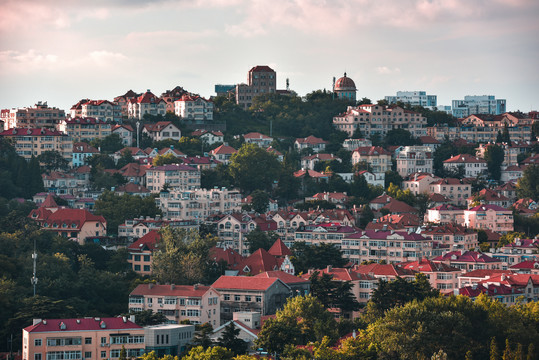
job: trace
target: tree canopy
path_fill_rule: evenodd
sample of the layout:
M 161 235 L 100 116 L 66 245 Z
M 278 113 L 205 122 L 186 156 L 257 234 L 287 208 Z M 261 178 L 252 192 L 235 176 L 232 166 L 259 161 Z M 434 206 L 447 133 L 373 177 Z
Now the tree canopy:
M 228 169 L 235 183 L 241 189 L 249 193 L 257 189 L 264 190 L 271 190 L 271 186 L 278 177 L 280 168 L 280 164 L 274 155 L 253 144 L 246 143 L 239 149 L 237 153 L 231 156 L 230 163 Z

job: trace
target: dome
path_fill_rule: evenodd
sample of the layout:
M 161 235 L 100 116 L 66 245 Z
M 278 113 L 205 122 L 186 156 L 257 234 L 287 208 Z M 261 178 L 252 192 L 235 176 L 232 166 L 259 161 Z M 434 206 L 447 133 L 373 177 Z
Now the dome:
M 336 81 L 334 90 L 336 91 L 349 90 L 355 91 L 356 87 L 354 81 L 350 78 L 346 76 L 346 73 L 344 73 L 344 76 L 340 78 Z

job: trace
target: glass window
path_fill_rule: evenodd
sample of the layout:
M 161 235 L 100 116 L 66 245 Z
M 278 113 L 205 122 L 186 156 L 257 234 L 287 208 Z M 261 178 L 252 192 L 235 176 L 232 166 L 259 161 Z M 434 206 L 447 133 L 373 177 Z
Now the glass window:
M 89 337 L 85 338 L 85 344 L 92 344 L 92 338 L 87 338 Z
M 34 342 L 34 346 L 42 346 L 42 339 L 35 339 Z

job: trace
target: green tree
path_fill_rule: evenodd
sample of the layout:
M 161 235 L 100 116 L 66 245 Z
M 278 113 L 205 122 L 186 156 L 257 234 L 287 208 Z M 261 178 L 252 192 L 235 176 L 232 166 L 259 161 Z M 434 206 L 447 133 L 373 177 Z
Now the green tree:
M 404 129 L 392 129 L 387 132 L 384 143 L 385 143 L 385 146 L 409 146 L 418 144 L 418 140 L 414 138 L 410 132 Z
M 249 246 L 249 251 L 251 254 L 261 248 L 268 251 L 278 238 L 278 234 L 274 232 L 264 232 L 257 226 L 254 230 L 247 234 L 246 238 L 248 242 Z
M 120 137 L 118 134 L 112 134 L 100 139 L 96 138 L 90 141 L 90 145 L 100 150 L 100 152 L 107 154 L 113 153 L 123 148 L 124 146 Z
M 154 158 L 152 162 L 153 166 L 160 166 L 170 164 L 175 164 L 182 163 L 182 160 L 174 155 L 174 154 L 169 153 L 169 154 L 162 155 L 158 155 Z
M 115 164 L 113 159 L 109 155 L 103 154 L 95 154 L 90 157 L 86 159 L 87 164 L 93 168 L 95 168 L 99 166 L 103 169 L 111 169 L 115 168 Z
M 238 152 L 231 157 L 229 167 L 230 173 L 236 184 L 244 191 L 251 192 L 258 189 L 263 190 L 270 190 L 273 183 L 278 177 L 280 168 L 280 164 L 274 155 L 253 144 L 246 143 L 240 148 Z
M 513 359 L 512 351 L 511 349 L 511 345 L 509 339 L 506 339 L 504 352 L 502 356 L 502 359 L 505 360 L 509 360 Z
M 116 166 L 119 170 L 120 169 L 127 164 L 135 162 L 135 160 L 132 155 L 130 150 L 128 148 L 124 148 L 126 149 L 122 150 L 120 159 L 118 161 Z
M 154 277 L 163 283 L 180 284 L 193 284 L 203 282 L 208 273 L 210 265 L 209 256 L 209 251 L 216 243 L 216 238 L 211 236 L 201 237 L 197 231 L 166 227 L 160 230 L 161 237 L 159 244 L 158 251 L 154 253 L 152 264 Z
M 490 179 L 499 180 L 501 176 L 501 165 L 504 159 L 504 151 L 502 147 L 498 145 L 491 145 L 486 148 L 484 158 L 487 163 L 487 167 L 490 175 Z
M 150 308 L 149 310 L 145 310 L 137 312 L 130 312 L 125 316 L 130 316 L 134 315 L 136 324 L 142 326 L 157 325 L 162 324 L 168 322 L 166 317 L 163 313 L 153 312 Z
M 213 346 L 215 345 L 213 341 L 210 336 L 212 335 L 213 331 L 211 324 L 207 323 L 206 323 L 199 325 L 198 328 L 197 327 L 193 341 L 193 345 L 196 347 L 208 348 Z
M 46 151 L 41 153 L 37 158 L 39 163 L 43 164 L 43 168 L 47 171 L 58 170 L 64 170 L 68 169 L 69 165 L 69 161 L 64 158 L 60 152 L 56 150 Z
M 270 198 L 267 192 L 266 192 L 262 190 L 255 190 L 251 195 L 252 199 L 251 206 L 254 211 L 260 214 L 265 214 L 268 208 Z
M 230 321 L 225 327 L 222 334 L 218 340 L 218 345 L 228 349 L 233 352 L 234 355 L 239 355 L 244 354 L 247 350 L 247 343 L 243 339 L 239 338 L 240 329 L 235 327 L 234 322 Z
M 310 269 L 322 269 L 330 265 L 337 268 L 346 266 L 347 260 L 343 258 L 341 251 L 332 244 L 325 243 L 321 243 L 317 245 L 306 245 L 306 243 L 302 241 L 296 241 L 292 246 L 291 250 L 293 254 L 291 258 L 297 273 L 305 273 Z
M 328 309 L 334 308 L 339 309 L 345 314 L 349 314 L 350 312 L 359 310 L 359 304 L 352 292 L 352 284 L 348 281 L 338 281 L 332 280 L 332 276 L 324 272 L 321 276 L 319 271 L 314 271 L 311 275 L 309 279 L 311 283 L 311 294 L 319 299 L 322 304 Z
M 225 348 L 218 346 L 211 347 L 205 348 L 201 346 L 198 346 L 191 349 L 188 354 L 183 357 L 182 356 L 182 360 L 232 360 L 234 355 L 231 351 Z
M 127 360 L 127 353 L 124 345 L 123 344 L 120 351 L 119 360 Z
M 499 352 L 495 336 L 491 338 L 490 347 L 490 351 L 489 355 L 490 355 L 489 359 L 492 360 L 499 360 L 500 358 Z
M 517 185 L 517 195 L 521 198 L 529 197 L 535 201 L 539 201 L 539 165 L 533 165 L 528 165 L 525 169 L 522 177 L 518 180 Z

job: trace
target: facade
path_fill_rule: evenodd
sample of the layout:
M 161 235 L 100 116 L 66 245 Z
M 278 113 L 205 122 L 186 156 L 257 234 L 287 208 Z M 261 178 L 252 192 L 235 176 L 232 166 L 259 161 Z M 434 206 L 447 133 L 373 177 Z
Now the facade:
M 202 221 L 208 217 L 220 214 L 228 214 L 241 211 L 241 193 L 237 190 L 229 190 L 225 188 L 219 189 L 201 189 L 197 188 L 192 190 L 182 189 L 175 189 L 160 192 L 159 196 L 156 200 L 157 206 L 161 209 L 164 218 L 171 220 L 177 219 Z
M 174 101 L 174 113 L 181 118 L 190 122 L 202 124 L 209 121 L 213 121 L 213 110 L 214 106 L 212 100 L 207 100 L 199 96 L 194 96 L 185 94 L 178 100 Z
M 352 166 L 360 163 L 364 163 L 368 164 L 371 169 L 373 173 L 384 173 L 389 170 L 391 170 L 392 161 L 391 160 L 391 154 L 386 150 L 381 147 L 377 146 L 373 146 L 369 147 L 359 147 L 355 149 L 352 153 Z
M 319 162 L 321 161 L 325 161 L 329 162 L 334 160 L 337 161 L 342 162 L 342 160 L 334 155 L 332 154 L 318 153 L 313 155 L 302 157 L 301 160 L 301 167 L 304 169 L 314 170 L 315 165 Z
M 132 146 L 133 142 L 133 135 L 135 132 L 131 126 L 129 125 L 114 125 L 112 128 L 112 133 L 114 134 L 118 134 L 124 146 L 128 147 Z
M 145 342 L 144 329 L 125 317 L 109 318 L 96 318 L 60 319 L 34 319 L 33 325 L 23 328 L 23 347 L 22 360 L 47 360 L 80 359 L 96 360 L 109 359 L 116 359 L 120 357 L 120 352 L 123 346 L 129 358 L 138 358 L 145 352 Z
M 416 173 L 408 176 L 408 180 L 402 181 L 402 190 L 409 190 L 415 195 L 426 193 L 432 193 L 430 186 L 432 183 L 441 179 L 433 174 L 427 173 Z
M 416 172 L 425 173 L 432 173 L 433 169 L 433 153 L 431 148 L 427 146 L 405 146 L 398 154 L 396 157 L 397 167 L 397 171 L 401 177 L 406 177 Z
M 236 85 L 235 92 L 236 103 L 246 109 L 250 107 L 254 98 L 259 95 L 276 93 L 276 72 L 268 66 L 264 65 L 259 65 L 250 69 L 248 73 L 247 84 L 244 83 Z
M 452 115 L 458 118 L 463 118 L 473 114 L 492 114 L 497 115 L 506 112 L 506 99 L 496 99 L 494 95 L 471 96 L 469 95 L 462 100 L 452 100 Z
M 157 248 L 157 244 L 161 236 L 158 231 L 152 230 L 128 246 L 128 262 L 131 266 L 132 270 L 137 273 L 144 276 L 152 274 L 152 265 L 153 253 Z
M 223 164 L 228 165 L 230 161 L 231 156 L 236 153 L 237 153 L 237 150 L 227 145 L 224 144 L 210 151 L 210 155 L 216 160 L 223 163 Z
M 360 147 L 371 147 L 373 142 L 369 139 L 358 139 L 348 138 L 350 139 L 345 139 L 343 142 L 343 148 L 344 148 L 348 151 L 352 151 L 357 148 Z
M 455 267 L 461 270 L 463 274 L 473 270 L 488 270 L 501 269 L 501 261 L 488 256 L 479 252 L 471 251 L 462 250 L 458 251 L 450 251 L 431 260 L 437 263 L 444 263 L 453 267 Z
M 513 222 L 514 223 L 512 210 L 509 210 L 496 205 L 479 205 L 464 211 L 464 225 L 471 228 L 478 229 L 485 229 L 504 234 L 514 230 Z
M 197 129 L 191 133 L 191 137 L 192 136 L 198 137 L 207 144 L 210 145 L 217 143 L 222 143 L 224 140 L 224 136 L 222 132 L 220 131 L 213 131 L 201 130 Z
M 72 154 L 72 167 L 78 167 L 86 164 L 86 159 L 94 155 L 99 153 L 98 149 L 91 146 L 85 142 L 77 142 L 73 143 Z
M 385 96 L 385 100 L 390 104 L 395 104 L 399 102 L 410 104 L 412 106 L 420 106 L 431 109 L 437 107 L 437 95 L 427 95 L 425 91 L 397 91 L 396 96 Z
M 157 141 L 168 139 L 177 140 L 178 142 L 181 138 L 181 132 L 179 128 L 175 126 L 172 122 L 168 121 L 160 121 L 160 122 L 149 124 L 144 124 L 142 132 L 147 134 L 152 140 Z
M 300 152 L 305 149 L 310 149 L 314 152 L 317 153 L 325 150 L 326 145 L 328 142 L 323 140 L 323 139 L 315 137 L 311 135 L 305 138 L 297 138 L 295 141 L 294 146 L 297 151 Z
M 157 216 L 155 217 L 157 218 L 143 217 L 132 219 L 126 219 L 124 223 L 118 226 L 118 232 L 119 236 L 125 236 L 131 241 L 139 238 L 151 232 L 152 230 L 157 231 L 164 227 L 169 226 L 173 228 L 193 229 L 198 230 L 199 226 L 195 221 L 181 220 L 164 220 Z
M 113 102 L 116 104 L 120 106 L 120 110 L 122 118 L 128 118 L 128 104 L 129 104 L 131 100 L 136 99 L 141 95 L 131 90 L 129 90 L 123 95 L 121 95 L 114 98 Z
M 176 356 L 181 355 L 187 350 L 195 335 L 195 325 L 189 324 L 166 324 L 162 325 L 145 326 L 144 330 L 146 354 L 154 351 L 157 357 L 161 358 L 167 355 Z
M 252 143 L 264 149 L 270 146 L 273 141 L 273 138 L 258 132 L 249 132 L 251 133 L 244 134 L 243 137 L 246 143 Z
M 487 165 L 486 161 L 477 157 L 467 154 L 459 154 L 448 159 L 443 162 L 444 169 L 448 171 L 452 170 L 458 172 L 461 167 L 464 172 L 464 177 L 477 177 L 483 175 L 487 172 Z
M 191 324 L 198 324 L 209 323 L 214 327 L 219 325 L 220 313 L 220 294 L 213 287 L 198 285 L 158 285 L 151 283 L 138 285 L 129 295 L 129 310 L 135 312 L 147 310 L 151 310 L 155 313 L 161 313 L 167 317 L 169 323 L 177 324 L 184 320 L 189 320 Z
M 211 287 L 217 291 L 220 295 L 221 313 L 221 323 L 232 320 L 234 312 L 258 312 L 263 316 L 272 315 L 286 303 L 286 299 L 291 296 L 291 288 L 278 278 L 255 277 L 251 276 L 222 276 L 214 282 Z
M 137 97 L 133 98 L 127 101 L 127 114 L 129 119 L 143 120 L 145 114 L 154 115 L 160 115 L 164 116 L 166 113 L 166 103 L 163 99 L 159 98 L 153 94 L 149 89 L 145 93 Z
M 461 273 L 460 269 L 452 267 L 443 263 L 436 263 L 423 258 L 422 259 L 404 264 L 403 263 L 403 268 L 425 274 L 430 283 L 433 288 L 445 292 L 451 291 L 458 288 L 458 277 Z
M 36 157 L 47 151 L 57 151 L 70 163 L 72 159 L 72 140 L 70 136 L 53 129 L 40 128 L 22 128 L 16 129 L 14 128 L 1 132 L 0 136 L 13 139 L 15 143 L 15 149 L 18 155 L 23 156 L 26 160 L 30 160 L 32 156 Z
M 379 105 L 360 105 L 356 107 L 349 106 L 345 113 L 338 115 L 333 118 L 333 124 L 336 129 L 347 132 L 351 137 L 358 128 L 363 136 L 368 137 L 377 134 L 381 136 L 385 136 L 389 130 L 401 128 L 407 130 L 415 137 L 427 135 L 426 128 L 427 120 L 419 113 L 407 110 L 397 106 L 392 107 Z
M 355 103 L 356 99 L 356 95 L 357 89 L 355 84 L 353 80 L 347 76 L 346 71 L 343 77 L 339 78 L 335 83 L 332 91 L 336 94 L 339 99 L 343 100 L 347 100 Z
M 89 100 L 81 104 L 80 109 L 81 107 L 80 115 L 72 116 L 73 117 L 90 117 L 98 119 L 105 122 L 121 122 L 122 119 L 121 106 L 115 103 L 105 100 Z
M 473 250 L 479 248 L 478 236 L 477 232 L 463 226 L 452 223 L 449 224 L 428 228 L 421 234 L 430 238 L 438 243 L 448 247 L 449 251 L 468 250 Z
M 472 187 L 471 184 L 464 180 L 453 178 L 445 178 L 443 179 L 439 179 L 430 183 L 429 188 L 429 193 L 434 194 L 439 194 L 449 199 L 449 203 L 458 206 L 462 206 L 467 204 L 467 198 L 471 196 L 471 191 Z M 473 170 L 466 170 L 471 172 Z M 469 164 L 475 164 L 474 162 Z M 472 169 L 476 169 L 473 166 Z
M 147 188 L 153 193 L 159 193 L 166 184 L 172 188 L 180 188 L 188 190 L 193 190 L 200 187 L 201 172 L 195 168 L 181 164 L 170 164 L 168 165 L 153 167 L 149 168 L 146 172 L 146 180 Z
M 34 107 L 16 108 L 8 110 L 2 110 L 2 119 L 4 122 L 4 130 L 15 128 L 40 128 L 55 129 L 57 125 L 65 118 L 65 111 L 54 107 L 49 107 L 46 102 L 38 102 Z
M 69 135 L 74 141 L 85 141 L 89 142 L 94 139 L 101 139 L 107 136 L 111 135 L 112 126 L 111 124 L 99 119 L 90 117 L 82 117 L 80 118 L 66 119 L 61 121 L 58 126 L 58 130 Z

